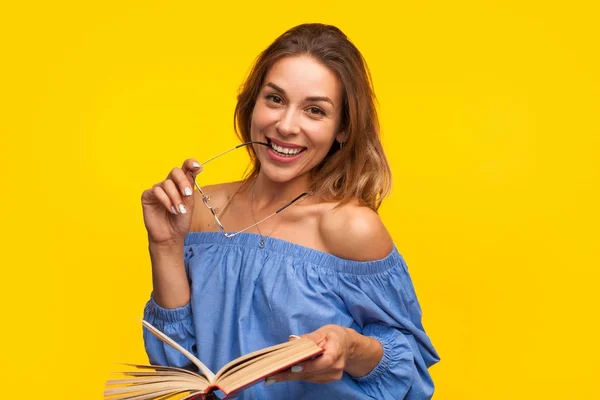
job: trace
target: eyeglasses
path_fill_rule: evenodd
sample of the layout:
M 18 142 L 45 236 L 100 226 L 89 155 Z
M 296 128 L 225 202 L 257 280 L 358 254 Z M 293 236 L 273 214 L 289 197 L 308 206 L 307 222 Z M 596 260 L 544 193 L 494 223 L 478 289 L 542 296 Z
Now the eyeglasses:
M 313 193 L 311 192 L 304 192 L 285 205 L 266 217 L 255 223 L 239 231 L 232 233 L 226 231 L 218 216 L 218 209 L 209 204 L 210 199 L 198 184 L 192 172 L 189 172 L 194 182 L 195 186 L 201 195 L 203 203 L 213 216 L 216 223 L 220 230 L 226 238 L 231 238 L 256 226 L 268 219 L 278 214 L 293 204 L 302 200 Z M 199 165 L 203 166 L 209 162 L 237 149 L 253 144 L 257 144 L 272 147 L 267 143 L 255 141 L 245 142 L 208 159 Z

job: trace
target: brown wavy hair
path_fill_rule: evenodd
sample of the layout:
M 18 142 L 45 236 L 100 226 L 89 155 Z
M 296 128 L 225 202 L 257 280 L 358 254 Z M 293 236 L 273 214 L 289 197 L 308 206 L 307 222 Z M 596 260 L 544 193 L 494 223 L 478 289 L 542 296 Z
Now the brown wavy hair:
M 335 26 L 313 23 L 300 25 L 286 31 L 258 56 L 239 92 L 234 115 L 234 127 L 237 135 L 244 143 L 251 140 L 250 128 L 253 110 L 257 98 L 269 69 L 281 58 L 296 56 L 309 56 L 321 63 L 336 74 L 341 83 L 343 100 L 341 120 L 338 132 L 344 132 L 345 136 L 342 147 L 336 140 L 324 160 L 312 170 L 311 190 L 322 197 L 326 201 L 336 201 L 342 205 L 354 200 L 376 211 L 391 188 L 391 172 L 381 144 L 379 122 L 375 104 L 376 101 L 371 76 L 363 56 L 342 31 Z M 251 145 L 247 147 L 251 160 L 251 165 L 246 175 L 246 182 L 257 176 L 260 170 L 260 164 Z

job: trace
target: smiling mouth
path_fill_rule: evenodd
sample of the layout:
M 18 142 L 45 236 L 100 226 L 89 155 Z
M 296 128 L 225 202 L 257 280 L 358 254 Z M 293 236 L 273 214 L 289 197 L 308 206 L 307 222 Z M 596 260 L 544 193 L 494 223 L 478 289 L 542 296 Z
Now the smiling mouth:
M 277 145 L 274 143 L 268 138 L 267 137 L 267 141 L 268 143 L 270 148 L 278 155 L 284 157 L 291 157 L 296 156 L 306 150 L 306 148 L 288 148 Z

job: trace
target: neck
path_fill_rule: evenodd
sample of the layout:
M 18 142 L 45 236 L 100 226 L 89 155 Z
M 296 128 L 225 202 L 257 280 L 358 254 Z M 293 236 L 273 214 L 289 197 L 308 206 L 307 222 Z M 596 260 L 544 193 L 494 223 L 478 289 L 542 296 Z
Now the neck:
M 295 198 L 301 194 L 309 190 L 310 182 L 310 176 L 308 173 L 298 177 L 290 181 L 282 183 L 273 181 L 269 179 L 260 171 L 254 183 L 254 205 L 255 209 L 273 208 L 275 206 L 282 206 Z

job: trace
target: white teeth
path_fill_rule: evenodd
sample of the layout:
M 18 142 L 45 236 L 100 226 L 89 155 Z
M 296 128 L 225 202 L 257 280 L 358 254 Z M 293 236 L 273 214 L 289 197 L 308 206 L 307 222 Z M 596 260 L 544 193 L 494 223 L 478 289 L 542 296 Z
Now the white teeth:
M 271 143 L 271 147 L 276 151 L 281 154 L 283 154 L 291 156 L 296 155 L 302 150 L 298 148 L 291 149 L 289 148 L 284 148 L 273 143 Z

